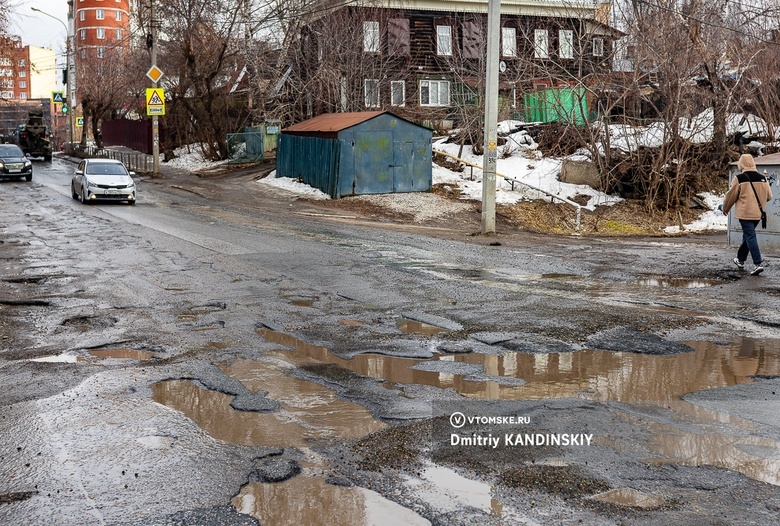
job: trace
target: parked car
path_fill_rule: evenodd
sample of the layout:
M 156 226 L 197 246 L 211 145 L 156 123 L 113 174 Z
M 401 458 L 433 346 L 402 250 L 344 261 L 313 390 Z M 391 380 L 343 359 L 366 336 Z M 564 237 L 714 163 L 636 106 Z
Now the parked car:
M 33 170 L 31 162 L 17 145 L 11 144 L 0 144 L 0 178 L 16 178 L 20 179 L 24 178 L 28 181 L 32 181 Z
M 72 178 L 71 185 L 72 198 L 79 199 L 83 203 L 100 200 L 125 201 L 132 205 L 136 204 L 136 186 L 133 178 L 134 172 L 129 172 L 120 160 L 102 159 L 85 159 L 80 162 Z

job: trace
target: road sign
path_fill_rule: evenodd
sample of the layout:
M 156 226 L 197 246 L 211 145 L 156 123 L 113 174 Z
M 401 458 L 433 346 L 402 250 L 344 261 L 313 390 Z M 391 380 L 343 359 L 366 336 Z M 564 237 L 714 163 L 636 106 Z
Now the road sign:
M 155 65 L 153 65 L 147 72 L 146 74 L 148 78 L 150 78 L 153 82 L 157 83 L 163 75 L 163 72 Z
M 146 97 L 147 115 L 154 116 L 158 116 L 165 115 L 165 105 L 164 90 L 161 88 L 146 88 Z
M 52 92 L 52 102 L 55 103 L 63 103 L 64 99 L 64 97 L 63 92 Z
M 76 120 L 76 126 L 79 127 L 83 127 L 84 125 L 84 117 L 77 117 Z

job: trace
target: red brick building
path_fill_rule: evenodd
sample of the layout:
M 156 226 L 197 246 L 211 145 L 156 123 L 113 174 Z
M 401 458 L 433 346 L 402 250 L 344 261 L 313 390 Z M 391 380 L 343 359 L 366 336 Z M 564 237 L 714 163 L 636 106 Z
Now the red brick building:
M 107 53 L 110 49 L 125 48 L 130 38 L 130 11 L 129 0 L 72 0 L 74 28 L 74 45 L 76 53 L 76 61 L 105 58 Z

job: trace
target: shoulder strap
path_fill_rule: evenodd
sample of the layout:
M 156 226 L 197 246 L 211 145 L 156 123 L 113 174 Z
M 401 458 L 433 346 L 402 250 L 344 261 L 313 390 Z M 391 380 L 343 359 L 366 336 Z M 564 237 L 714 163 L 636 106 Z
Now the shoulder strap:
M 753 191 L 757 201 L 760 210 L 763 215 L 763 208 L 754 186 L 748 175 L 748 181 Z

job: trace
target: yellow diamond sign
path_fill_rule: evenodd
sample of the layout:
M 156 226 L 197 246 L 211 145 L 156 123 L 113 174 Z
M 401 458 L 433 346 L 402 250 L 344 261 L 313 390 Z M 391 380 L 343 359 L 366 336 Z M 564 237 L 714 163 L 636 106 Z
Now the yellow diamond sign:
M 163 72 L 155 65 L 153 65 L 146 73 L 147 77 L 151 79 L 155 83 L 159 81 L 159 79 L 163 76 Z

